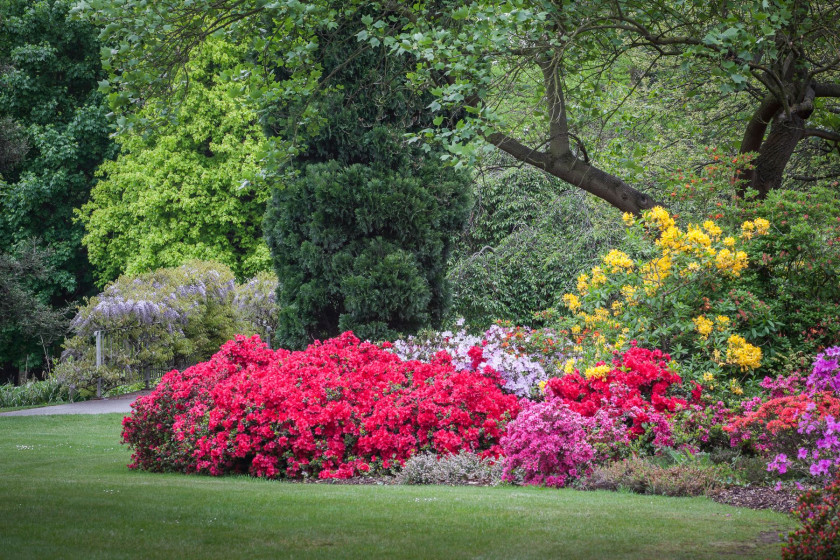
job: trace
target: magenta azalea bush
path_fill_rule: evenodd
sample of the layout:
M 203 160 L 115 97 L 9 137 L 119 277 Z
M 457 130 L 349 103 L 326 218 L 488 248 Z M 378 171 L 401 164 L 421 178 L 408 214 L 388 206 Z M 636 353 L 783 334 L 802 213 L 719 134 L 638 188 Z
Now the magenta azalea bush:
M 505 460 L 503 480 L 531 485 L 562 487 L 569 481 L 589 473 L 595 464 L 613 458 L 630 444 L 630 436 L 626 426 L 602 410 L 588 418 L 573 410 L 561 399 L 552 397 L 543 402 L 521 401 L 522 408 L 516 419 L 508 425 L 507 431 L 500 441 Z

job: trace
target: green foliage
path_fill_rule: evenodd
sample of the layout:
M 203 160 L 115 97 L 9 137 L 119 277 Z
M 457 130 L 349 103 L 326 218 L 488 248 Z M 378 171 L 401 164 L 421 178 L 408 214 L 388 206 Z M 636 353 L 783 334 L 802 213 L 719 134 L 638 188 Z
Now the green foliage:
M 24 384 L 16 386 L 12 385 L 0 385 L 0 408 L 18 407 L 62 403 L 70 400 L 69 388 L 55 379 L 48 379 L 43 381 L 29 381 Z
M 127 133 L 120 136 L 122 154 L 115 160 L 104 163 L 98 170 L 103 178 L 91 192 L 91 200 L 81 209 L 80 218 L 86 229 L 84 241 L 99 284 L 103 284 L 123 274 L 135 275 L 162 267 L 173 267 L 193 259 L 216 261 L 229 266 L 240 279 L 270 268 L 270 256 L 261 234 L 261 222 L 269 192 L 265 183 L 256 179 L 259 170 L 255 154 L 259 152 L 263 136 L 255 115 L 227 95 L 228 86 L 219 76 L 236 68 L 245 57 L 246 48 L 210 39 L 180 75 L 189 76 L 190 84 L 176 116 L 170 120 L 165 118 L 158 104 L 150 103 L 138 112 L 138 117 L 158 125 L 145 135 Z
M 52 262 L 57 267 L 47 294 L 55 301 L 64 302 L 86 292 L 92 285 L 85 253 L 81 246 L 82 226 L 73 222 L 73 209 L 85 202 L 92 186 L 94 170 L 103 161 L 113 156 L 116 147 L 109 137 L 109 129 L 97 82 L 105 77 L 99 59 L 97 31 L 91 24 L 69 19 L 69 3 L 62 0 L 46 0 L 33 3 L 27 0 L 13 0 L 0 6 L 0 60 L 4 64 L 0 76 L 0 117 L 13 120 L 26 136 L 30 148 L 23 161 L 4 173 L 5 182 L 0 182 L 0 244 L 7 245 L 36 235 L 53 251 Z
M 452 237 L 462 226 L 469 205 L 467 175 L 439 165 L 438 154 L 405 144 L 404 133 L 417 127 L 413 122 L 426 101 L 404 88 L 401 65 L 396 65 L 376 52 L 363 51 L 346 60 L 347 28 L 354 24 L 348 20 L 334 33 L 325 30 L 320 43 L 320 59 L 332 76 L 323 95 L 279 107 L 266 119 L 272 129 L 288 137 L 296 132 L 299 114 L 307 107 L 316 106 L 327 121 L 321 126 L 298 132 L 305 146 L 286 169 L 290 178 L 274 192 L 266 215 L 265 232 L 281 285 L 278 295 L 280 310 L 278 333 L 281 346 L 296 348 L 350 329 L 363 339 L 384 339 L 440 323 L 449 301 L 445 270 Z
M 383 339 L 439 322 L 447 304 L 445 265 L 451 236 L 463 222 L 466 205 L 465 180 L 420 154 L 393 169 L 357 164 L 345 167 L 337 161 L 308 165 L 303 175 L 275 192 L 266 218 L 266 236 L 273 253 L 278 277 L 283 280 L 277 297 L 281 308 L 278 332 L 281 344 L 288 347 L 303 346 L 314 338 L 325 338 L 344 330 L 353 330 L 360 338 Z M 381 136 L 395 154 L 405 150 L 396 137 Z
M 769 233 L 769 222 L 757 220 L 741 231 L 723 230 L 713 219 L 680 228 L 668 211 L 656 206 L 637 221 L 629 214 L 623 215 L 627 225 L 626 253 L 615 248 L 604 255 L 600 264 L 578 278 L 576 290 L 563 296 L 563 303 L 575 316 L 561 322 L 574 333 L 587 334 L 583 362 L 576 367 L 582 371 L 600 361 L 610 362 L 612 350 L 622 348 L 634 339 L 640 346 L 661 348 L 679 362 L 682 379 L 702 382 L 705 387 L 718 389 L 718 397 L 732 399 L 744 393 L 739 380 L 749 379 L 762 364 L 762 351 L 756 344 L 773 336 L 779 325 L 770 308 L 747 290 L 743 273 L 750 265 L 747 247 Z
M 559 180 L 534 169 L 515 166 L 480 175 L 474 183 L 474 197 L 476 202 L 465 230 L 456 244 L 448 275 L 453 287 L 453 304 L 450 315 L 465 318 L 472 326 L 485 327 L 495 319 L 510 320 L 517 324 L 535 325 L 534 313 L 552 307 L 560 294 L 571 289 L 578 272 L 593 265 L 604 248 L 619 243 L 624 231 L 617 219 L 605 214 L 599 205 L 588 203 L 575 189 L 564 187 Z M 501 163 L 509 165 L 513 163 L 510 158 L 502 158 Z
M 99 59 L 98 32 L 91 24 L 69 19 L 70 2 L 63 0 L 11 0 L 0 3 L 0 120 L 3 136 L 0 160 L 0 244 L 5 254 L 14 245 L 36 237 L 48 251 L 47 265 L 52 271 L 29 286 L 42 308 L 45 304 L 59 309 L 92 289 L 92 280 L 86 254 L 81 244 L 82 226 L 73 220 L 73 210 L 85 202 L 94 182 L 94 171 L 101 162 L 113 156 L 115 150 L 97 82 L 105 77 Z M 0 362 L 25 363 L 45 354 L 38 338 L 19 328 L 4 331 L 0 346 Z
M 67 330 L 68 322 L 63 310 L 52 309 L 45 300 L 44 290 L 55 271 L 50 259 L 50 251 L 40 248 L 34 240 L 28 240 L 17 244 L 7 252 L 0 252 L 0 349 L 9 349 L 0 353 L 0 357 L 27 356 L 21 365 L 33 367 L 50 361 L 50 350 L 54 344 L 62 339 Z
M 74 335 L 66 340 L 61 362 L 55 369 L 54 377 L 77 390 L 91 387 L 100 376 L 104 381 L 104 388 L 117 385 L 127 378 L 139 376 L 146 368 L 189 364 L 208 359 L 223 343 L 239 333 L 253 334 L 256 330 L 250 317 L 244 317 L 234 305 L 235 281 L 231 270 L 221 264 L 193 261 L 176 268 L 166 268 L 135 276 L 122 276 L 106 286 L 103 292 L 86 301 L 71 323 Z M 97 373 L 94 333 L 99 330 L 105 331 L 107 349 L 105 366 Z M 270 299 L 270 293 L 263 298 Z
M 767 338 L 765 345 L 779 362 L 778 373 L 785 373 L 786 355 L 797 352 L 812 355 L 840 340 L 840 195 L 835 184 L 831 186 L 816 187 L 806 192 L 790 191 L 773 191 L 763 200 L 749 199 L 726 209 L 727 219 L 734 223 L 763 218 L 771 223 L 771 235 L 757 237 L 748 250 L 751 266 L 744 276 L 744 286 L 769 307 L 770 314 L 780 322 L 776 336 Z

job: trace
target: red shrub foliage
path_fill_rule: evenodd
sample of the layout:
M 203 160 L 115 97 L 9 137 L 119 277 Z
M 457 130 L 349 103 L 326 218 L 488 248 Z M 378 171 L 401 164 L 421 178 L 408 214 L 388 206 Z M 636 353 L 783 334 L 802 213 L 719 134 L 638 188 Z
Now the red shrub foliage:
M 606 409 L 612 417 L 623 416 L 633 421 L 629 432 L 638 436 L 645 432 L 645 424 L 657 422 L 663 414 L 667 415 L 687 406 L 685 399 L 667 395 L 670 386 L 682 384 L 682 379 L 668 368 L 669 355 L 659 350 L 650 350 L 633 346 L 622 354 L 616 354 L 612 368 L 605 376 L 586 378 L 578 372 L 549 380 L 546 384 L 546 393 L 561 399 L 574 411 L 586 417 L 593 417 L 598 410 Z
M 799 499 L 799 504 L 793 513 L 803 525 L 797 530 L 789 534 L 787 543 L 783 544 L 782 555 L 783 560 L 832 560 L 840 557 L 840 477 L 836 479 L 824 488 L 807 491 Z
M 256 338 L 239 337 L 225 344 L 211 360 L 180 372 L 170 371 L 152 394 L 136 401 L 132 415 L 124 420 L 123 441 L 134 448 L 131 467 L 155 471 L 201 472 L 216 475 L 233 472 L 247 472 L 255 476 L 344 478 L 401 463 L 422 449 L 441 454 L 465 450 L 498 456 L 498 442 L 506 423 L 518 413 L 517 397 L 502 393 L 500 376 L 489 367 L 478 371 L 456 371 L 448 354 L 441 352 L 429 364 L 403 360 L 373 344 L 361 342 L 350 332 L 297 352 L 271 351 Z

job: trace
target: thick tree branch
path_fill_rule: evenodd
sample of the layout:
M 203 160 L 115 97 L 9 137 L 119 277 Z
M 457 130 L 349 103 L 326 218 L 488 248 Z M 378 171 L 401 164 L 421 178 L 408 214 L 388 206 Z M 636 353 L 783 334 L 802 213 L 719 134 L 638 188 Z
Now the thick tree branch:
M 803 133 L 803 137 L 816 137 L 835 142 L 840 142 L 840 133 L 833 131 L 826 130 L 822 129 L 810 128 L 806 128 Z

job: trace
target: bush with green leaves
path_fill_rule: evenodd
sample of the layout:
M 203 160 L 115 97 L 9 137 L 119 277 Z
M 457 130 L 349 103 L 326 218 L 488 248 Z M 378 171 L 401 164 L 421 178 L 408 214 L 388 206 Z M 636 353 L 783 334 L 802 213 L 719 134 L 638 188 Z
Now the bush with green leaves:
M 727 220 L 736 223 L 766 219 L 771 225 L 771 235 L 757 237 L 748 250 L 752 266 L 744 274 L 743 285 L 769 306 L 769 312 L 780 324 L 774 337 L 767 337 L 765 347 L 774 359 L 774 368 L 778 374 L 789 373 L 784 369 L 786 357 L 795 352 L 814 354 L 840 340 L 840 192 L 836 183 L 804 191 L 771 191 L 764 200 L 749 199 L 727 210 Z
M 521 325 L 536 325 L 534 313 L 551 307 L 559 294 L 570 289 L 579 271 L 595 263 L 601 250 L 621 242 L 624 232 L 614 212 L 603 212 L 600 206 L 582 196 L 579 191 L 536 169 L 514 166 L 510 158 L 499 157 L 490 162 L 491 169 L 479 175 L 473 184 L 475 203 L 466 228 L 456 243 L 448 273 L 453 289 L 452 316 L 465 318 L 471 326 L 482 328 L 496 319 L 509 320 Z
M 175 116 L 168 120 L 159 104 L 146 103 L 137 116 L 153 124 L 147 132 L 125 131 L 119 136 L 121 151 L 119 157 L 100 166 L 97 174 L 103 179 L 92 189 L 90 201 L 81 208 L 78 215 L 85 228 L 84 242 L 99 286 L 124 274 L 137 274 L 163 267 L 173 267 L 193 259 L 210 260 L 228 265 L 240 280 L 271 267 L 270 255 L 261 234 L 262 220 L 268 195 L 268 186 L 255 178 L 259 173 L 258 157 L 264 137 L 254 112 L 238 103 L 227 94 L 230 86 L 220 75 L 232 72 L 247 55 L 245 46 L 214 39 L 206 42 L 183 71 L 183 76 L 189 75 L 190 87 Z
M 0 408 L 29 406 L 67 402 L 71 399 L 69 387 L 55 379 L 48 379 L 41 381 L 30 381 L 18 386 L 8 384 L 0 385 Z
M 296 115 L 308 108 L 299 106 L 282 107 L 268 119 L 288 135 L 296 134 L 305 145 L 285 169 L 289 177 L 273 191 L 265 219 L 265 234 L 281 284 L 278 294 L 280 313 L 278 333 L 281 346 L 300 349 L 315 339 L 325 339 L 351 329 L 362 339 L 384 339 L 439 324 L 450 301 L 445 269 L 453 235 L 462 228 L 469 206 L 468 174 L 440 163 L 440 153 L 423 146 L 407 144 L 404 133 L 419 130 L 425 123 L 416 119 L 429 100 L 411 93 L 404 82 L 405 65 L 385 60 L 379 51 L 363 51 L 346 60 L 346 41 L 353 41 L 355 22 L 346 20 L 333 32 L 326 31 L 319 39 L 320 59 L 330 79 L 321 96 L 303 104 L 317 104 L 324 121 L 320 127 L 298 130 Z
M 115 386 L 139 375 L 149 368 L 184 366 L 209 358 L 226 341 L 241 333 L 254 334 L 271 321 L 272 295 L 277 283 L 261 276 L 241 286 L 236 286 L 233 273 L 222 264 L 192 261 L 177 268 L 166 268 L 135 276 L 122 276 L 106 286 L 102 293 L 89 299 L 79 310 L 71 324 L 73 336 L 65 340 L 63 357 L 54 372 L 54 377 L 77 391 L 90 388 L 101 378 L 105 389 Z M 95 331 L 104 331 L 106 363 L 96 372 Z

